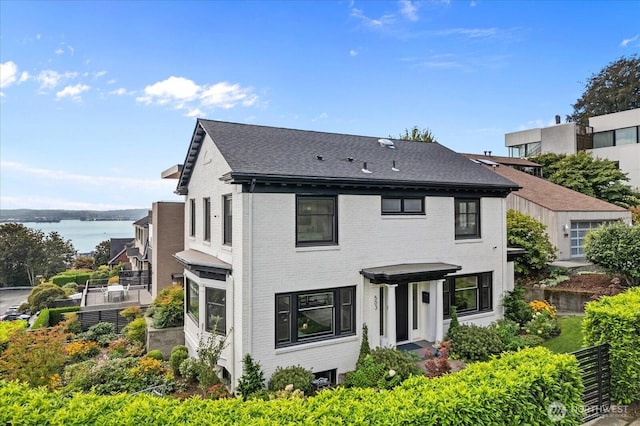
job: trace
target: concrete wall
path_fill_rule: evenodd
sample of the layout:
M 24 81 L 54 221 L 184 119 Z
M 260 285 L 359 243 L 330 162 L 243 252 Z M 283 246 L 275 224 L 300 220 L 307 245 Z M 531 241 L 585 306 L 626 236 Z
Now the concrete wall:
M 550 152 L 566 154 L 575 154 L 577 149 L 576 124 L 572 122 L 544 128 L 541 131 L 542 138 L 541 151 L 543 153 L 548 153 Z
M 589 124 L 593 129 L 594 133 L 611 130 L 640 125 L 640 108 L 629 110 L 616 113 L 593 117 L 589 118 Z
M 169 359 L 173 347 L 177 345 L 184 345 L 185 341 L 183 327 L 175 327 L 163 329 L 157 329 L 152 326 L 152 319 L 148 317 L 145 317 L 147 323 L 146 342 L 147 351 L 155 350 L 159 350 L 162 352 L 165 359 Z
M 184 229 L 184 202 L 154 202 L 152 210 L 152 220 L 154 232 L 152 250 L 152 296 L 154 299 L 161 290 L 173 284 L 172 278 L 172 274 L 182 273 L 184 268 L 174 259 L 173 254 L 183 250 L 184 246 L 184 241 L 183 237 Z
M 603 158 L 619 162 L 619 167 L 622 172 L 626 173 L 629 180 L 628 184 L 640 191 L 640 143 L 637 144 L 633 144 L 600 148 L 589 150 L 594 157 Z
M 505 134 L 505 146 L 508 147 L 522 145 L 531 143 L 535 142 L 539 142 L 542 140 L 541 129 L 538 128 L 515 132 Z

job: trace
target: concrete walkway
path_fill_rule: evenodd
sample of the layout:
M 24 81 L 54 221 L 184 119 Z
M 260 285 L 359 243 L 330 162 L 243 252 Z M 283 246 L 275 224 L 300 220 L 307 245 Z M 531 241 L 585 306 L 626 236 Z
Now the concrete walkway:
M 612 405 L 610 414 L 590 421 L 584 424 L 586 426 L 640 426 L 640 412 L 638 412 L 636 404 L 632 404 L 631 406 L 618 406 Z

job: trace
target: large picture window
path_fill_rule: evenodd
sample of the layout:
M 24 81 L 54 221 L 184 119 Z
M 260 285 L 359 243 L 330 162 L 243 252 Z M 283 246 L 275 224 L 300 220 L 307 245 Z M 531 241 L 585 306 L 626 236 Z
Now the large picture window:
M 354 334 L 355 330 L 355 286 L 316 291 L 276 294 L 276 347 Z
M 228 245 L 232 244 L 232 195 L 225 195 L 223 198 L 223 244 Z
M 199 321 L 199 287 L 198 283 L 190 279 L 187 279 L 187 291 L 186 306 L 188 314 L 197 322 Z
M 334 245 L 338 243 L 337 228 L 337 202 L 336 197 L 320 197 L 298 196 L 296 200 L 296 245 L 300 246 L 321 245 Z
M 206 314 L 207 316 L 206 331 L 214 331 L 219 334 L 226 334 L 226 289 L 206 288 L 205 292 L 206 298 Z
M 443 309 L 445 317 L 451 316 L 451 306 L 455 306 L 457 314 L 464 315 L 488 311 L 492 311 L 492 273 L 488 272 L 479 274 L 451 277 L 445 280 L 443 287 Z
M 424 215 L 425 212 L 424 207 L 424 198 L 391 197 L 382 197 L 382 215 Z
M 455 199 L 455 239 L 476 238 L 480 238 L 480 200 L 476 199 Z
M 203 237 L 204 241 L 211 241 L 211 203 L 210 198 L 203 198 L 203 231 L 204 229 Z

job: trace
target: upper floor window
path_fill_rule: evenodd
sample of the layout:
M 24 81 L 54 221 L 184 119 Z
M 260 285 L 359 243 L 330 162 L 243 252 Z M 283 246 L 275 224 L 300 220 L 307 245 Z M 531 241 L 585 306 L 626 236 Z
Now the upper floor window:
M 190 199 L 190 205 L 189 209 L 190 219 L 189 236 L 191 237 L 195 237 L 196 231 L 196 200 L 194 199 Z
M 326 245 L 334 245 L 338 243 L 337 226 L 337 201 L 336 197 L 299 196 L 296 199 L 296 245 L 301 246 Z
M 403 214 L 410 215 L 422 215 L 425 213 L 424 204 L 424 198 L 396 197 L 382 197 L 382 214 L 385 215 Z
M 443 310 L 445 317 L 451 316 L 451 306 L 455 306 L 457 314 L 470 314 L 492 310 L 492 272 L 478 274 L 452 277 L 446 279 L 443 285 Z
M 223 198 L 223 244 L 228 245 L 232 244 L 232 195 L 225 195 Z
M 206 301 L 206 314 L 207 316 L 206 331 L 214 331 L 219 334 L 226 334 L 226 289 L 209 288 L 207 287 L 205 291 Z
M 541 153 L 541 141 L 536 141 L 538 142 L 533 142 L 525 144 L 510 146 L 509 149 L 509 157 L 516 158 L 520 158 L 529 157 L 537 155 Z
M 476 199 L 455 199 L 455 239 L 476 238 L 480 238 L 480 200 Z
M 276 346 L 284 346 L 309 341 L 327 339 L 345 335 L 351 335 L 355 333 L 355 287 L 338 288 L 280 294 L 276 294 Z
M 608 131 L 593 133 L 593 148 L 599 148 L 639 143 L 639 136 L 640 126 L 635 126 L 633 127 L 624 128 Z
M 203 237 L 204 241 L 211 241 L 211 203 L 210 198 L 203 198 L 203 231 L 204 229 Z

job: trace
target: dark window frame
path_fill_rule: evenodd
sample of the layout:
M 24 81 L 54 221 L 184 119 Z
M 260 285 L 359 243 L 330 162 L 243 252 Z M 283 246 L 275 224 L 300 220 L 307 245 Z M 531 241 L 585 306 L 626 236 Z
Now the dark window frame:
M 232 245 L 232 194 L 228 194 L 223 196 L 223 244 L 230 246 Z
M 425 215 L 425 197 L 402 197 L 386 196 L 382 196 L 381 199 L 381 215 Z M 384 206 L 385 200 L 400 200 L 400 211 L 393 211 L 385 210 Z M 420 201 L 421 206 L 419 211 L 407 211 L 405 204 L 405 200 L 416 200 Z
M 222 289 L 213 287 L 205 287 L 206 318 L 205 330 L 209 332 L 213 331 L 217 334 L 226 335 L 226 289 Z M 217 302 L 210 300 L 210 296 L 217 292 L 221 292 L 224 293 L 222 303 Z M 222 315 L 215 316 L 219 318 L 217 322 L 212 322 L 211 314 L 215 307 L 221 308 Z M 213 330 L 212 324 L 216 324 L 215 330 Z
M 279 348 L 338 338 L 356 334 L 356 286 L 342 287 L 283 293 L 276 293 L 275 298 L 275 347 Z M 330 293 L 332 296 L 331 305 L 318 305 L 317 309 L 333 309 L 332 314 L 331 331 L 320 335 L 305 337 L 299 337 L 298 322 L 305 317 L 301 314 L 306 308 L 299 308 L 301 298 L 307 301 L 315 296 L 322 296 Z M 343 315 L 347 315 L 351 327 L 345 328 Z M 289 309 L 280 309 L 286 305 Z M 280 301 L 286 301 L 282 306 Z
M 190 229 L 189 236 L 191 237 L 195 237 L 196 235 L 196 200 L 192 198 L 191 200 L 190 198 Z
M 459 309 L 457 306 L 457 316 L 464 316 L 493 311 L 493 272 L 483 272 L 474 274 L 458 275 L 452 276 L 447 278 L 443 286 L 443 310 L 444 318 L 451 318 L 451 306 L 456 306 L 456 293 L 470 290 L 468 288 L 456 290 L 456 280 L 472 277 L 477 278 L 477 286 L 475 287 L 476 297 L 476 306 L 472 309 Z
M 454 198 L 454 231 L 456 240 L 467 239 L 477 239 L 481 238 L 481 204 L 480 199 L 474 198 Z M 475 232 L 471 234 L 457 232 L 461 214 L 465 216 L 465 221 L 468 221 L 468 217 L 472 215 L 475 216 Z M 476 213 L 460 212 L 460 205 L 463 203 L 473 203 L 476 207 Z
M 208 196 L 203 199 L 203 240 L 209 242 L 211 241 L 211 200 Z
M 338 245 L 338 197 L 334 195 L 330 196 L 300 195 L 296 195 L 296 218 L 295 229 L 296 247 L 320 246 L 327 245 Z M 300 240 L 300 220 L 306 216 L 321 216 L 321 213 L 306 214 L 300 211 L 301 202 L 306 200 L 326 200 L 331 201 L 333 209 L 333 214 L 324 214 L 324 216 L 330 216 L 330 223 L 332 227 L 330 239 L 306 240 Z

